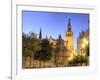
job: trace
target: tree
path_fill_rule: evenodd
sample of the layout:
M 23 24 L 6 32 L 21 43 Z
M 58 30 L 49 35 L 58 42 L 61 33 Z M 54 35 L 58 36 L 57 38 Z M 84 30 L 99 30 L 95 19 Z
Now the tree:
M 51 59 L 53 54 L 52 53 L 53 49 L 51 45 L 50 45 L 48 40 L 47 39 L 43 39 L 41 45 L 41 50 L 37 51 L 37 53 L 35 55 L 35 59 L 37 59 L 41 62 L 43 62 L 47 61 Z M 40 66 L 41 68 L 41 63 Z
M 77 55 L 77 57 L 76 55 L 72 61 L 69 61 L 69 65 L 78 65 L 76 64 L 81 65 L 84 63 L 87 63 L 87 58 L 86 57 L 81 55 Z
M 50 60 L 52 57 L 52 51 L 53 49 L 51 45 L 50 45 L 48 40 L 47 39 L 43 39 L 42 42 L 42 49 L 45 55 L 44 61 L 45 60 Z
M 25 57 L 29 54 L 27 52 L 28 48 L 27 44 L 28 42 L 28 35 L 24 33 L 22 33 L 22 56 Z
M 30 57 L 30 64 L 31 62 L 31 57 L 33 59 L 34 58 L 34 54 L 37 54 L 35 53 L 41 49 L 41 45 L 39 44 L 41 44 L 41 40 L 37 38 L 35 33 L 33 32 L 31 32 L 28 34 L 23 33 L 22 36 L 22 56 L 26 58 L 29 57 Z
M 33 51 L 34 54 L 39 50 L 41 49 L 41 40 L 40 40 L 37 38 L 35 33 L 34 32 L 30 32 L 27 36 L 24 32 L 23 34 L 22 37 L 22 42 L 23 54 L 25 50 L 25 48 L 26 48 L 32 51 Z M 26 54 L 28 54 L 27 52 Z

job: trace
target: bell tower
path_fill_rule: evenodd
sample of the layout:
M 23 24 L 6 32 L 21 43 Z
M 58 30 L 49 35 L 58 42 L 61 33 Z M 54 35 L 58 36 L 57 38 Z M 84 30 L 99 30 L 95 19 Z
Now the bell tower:
M 70 19 L 68 20 L 67 31 L 65 33 L 65 44 L 67 52 L 67 56 L 70 57 L 73 52 L 74 48 L 74 35 L 72 31 L 71 20 Z

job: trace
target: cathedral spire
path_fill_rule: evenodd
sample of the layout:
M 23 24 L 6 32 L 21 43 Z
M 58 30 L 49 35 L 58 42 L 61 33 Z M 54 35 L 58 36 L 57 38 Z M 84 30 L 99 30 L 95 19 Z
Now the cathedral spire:
M 59 40 L 62 40 L 61 33 L 59 36 Z
M 40 27 L 39 38 L 40 39 L 42 39 L 42 32 Z
M 70 32 L 71 32 L 71 25 L 70 21 L 71 19 L 69 17 L 68 23 L 68 27 L 67 31 Z

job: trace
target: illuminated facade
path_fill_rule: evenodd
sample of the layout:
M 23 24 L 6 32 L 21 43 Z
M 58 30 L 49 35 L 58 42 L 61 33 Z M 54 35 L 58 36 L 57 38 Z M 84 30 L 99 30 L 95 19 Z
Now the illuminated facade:
M 89 28 L 85 31 L 83 31 L 79 33 L 79 37 L 77 39 L 77 51 L 78 55 L 84 55 L 85 51 L 84 49 L 85 49 L 88 44 L 89 46 Z
M 50 44 L 55 48 L 55 49 L 59 47 L 59 52 L 56 53 L 55 51 L 56 61 L 57 64 L 62 64 L 66 65 L 69 59 L 73 54 L 74 48 L 74 33 L 72 32 L 72 28 L 71 24 L 70 19 L 69 19 L 67 27 L 67 31 L 65 33 L 65 40 L 60 39 L 60 41 L 59 40 L 59 39 L 56 40 L 51 37 L 49 39 Z M 58 42 L 60 42 L 59 45 L 58 46 Z M 63 48 L 65 49 L 62 49 Z
M 66 41 L 65 45 L 67 50 L 67 56 L 69 57 L 73 54 L 74 48 L 74 33 L 72 31 L 71 23 L 70 22 L 70 18 L 69 20 L 67 30 L 67 32 L 65 34 L 65 43 Z

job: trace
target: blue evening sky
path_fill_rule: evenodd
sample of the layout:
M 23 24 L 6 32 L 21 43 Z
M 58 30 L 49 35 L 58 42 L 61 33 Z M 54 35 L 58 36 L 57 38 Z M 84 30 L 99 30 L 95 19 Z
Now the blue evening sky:
M 53 36 L 51 37 L 57 39 L 59 34 L 61 34 L 61 35 L 64 40 L 65 36 L 65 31 L 67 31 L 68 19 L 70 18 L 71 20 L 72 30 L 74 33 L 74 43 L 76 48 L 77 40 L 78 35 L 79 37 L 79 32 L 84 31 L 88 28 L 88 24 L 89 14 L 77 13 L 66 13 L 62 12 L 64 13 L 60 12 L 43 12 L 27 11 L 23 11 L 22 14 L 23 24 L 22 22 L 23 26 L 23 32 L 28 34 L 31 31 L 33 31 L 38 34 L 36 35 L 38 35 L 41 27 L 42 32 L 42 36 L 43 38 L 46 37 L 47 34 L 48 38 L 51 36 Z

